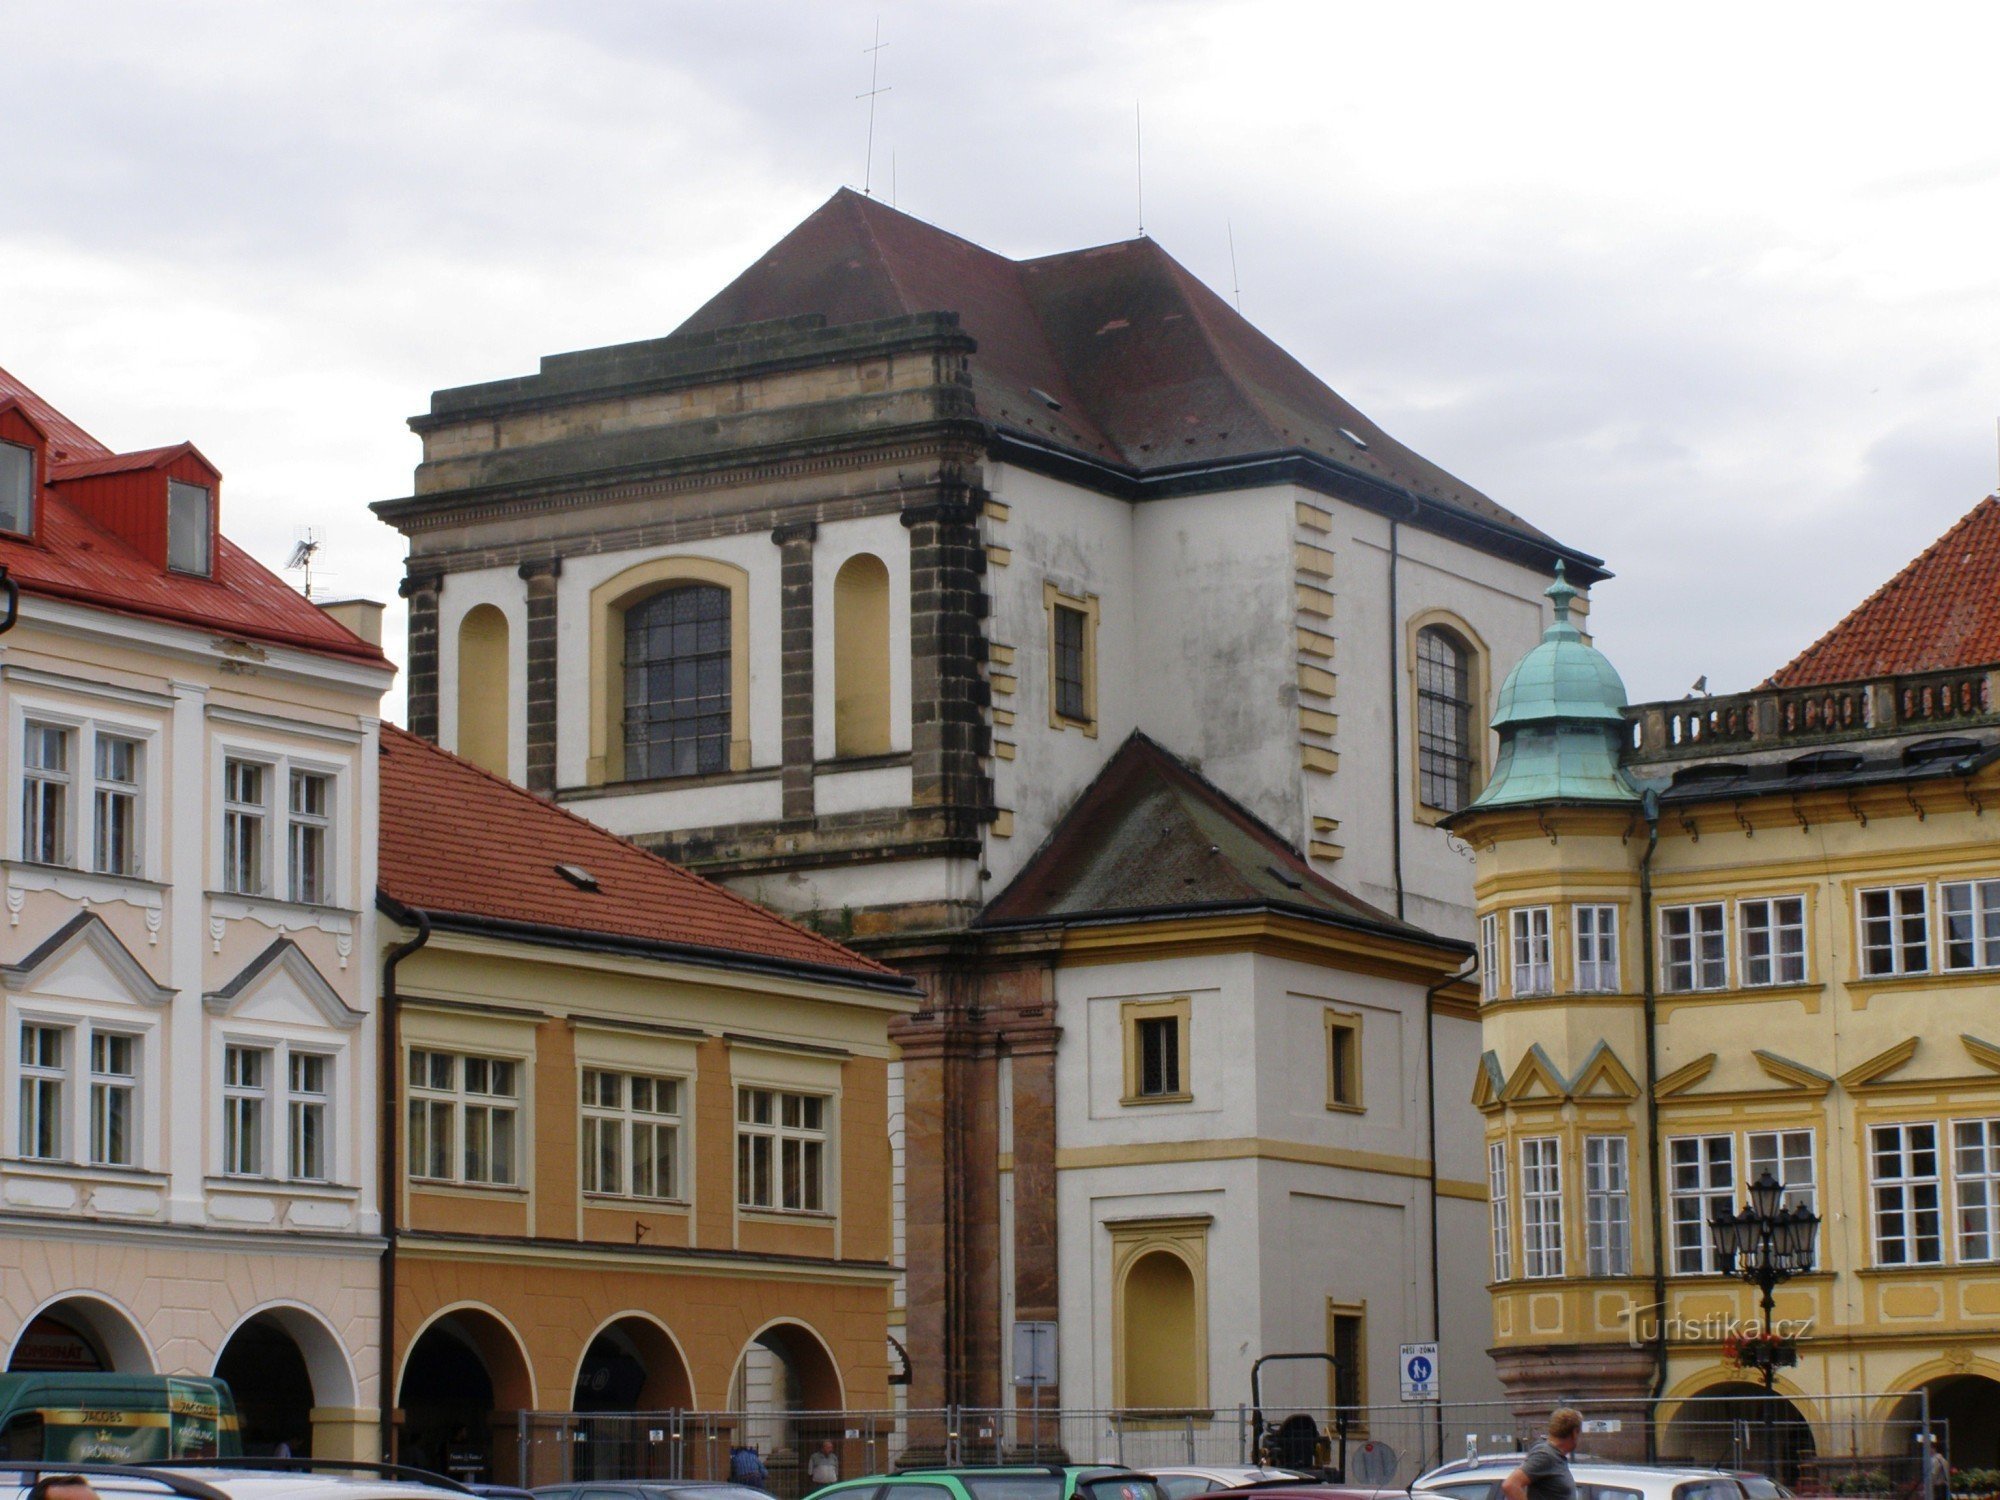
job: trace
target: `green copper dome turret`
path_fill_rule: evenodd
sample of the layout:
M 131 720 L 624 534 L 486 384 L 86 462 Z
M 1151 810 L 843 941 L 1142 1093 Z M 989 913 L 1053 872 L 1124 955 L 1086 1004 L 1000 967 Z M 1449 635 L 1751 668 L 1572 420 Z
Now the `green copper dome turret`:
M 1569 615 L 1578 591 L 1568 583 L 1559 560 L 1555 580 L 1545 593 L 1553 601 L 1555 618 L 1540 642 L 1510 673 L 1499 693 L 1491 726 L 1501 738 L 1493 775 L 1468 810 L 1551 802 L 1628 803 L 1638 801 L 1638 792 L 1618 766 L 1626 732 L 1623 711 L 1628 701 L 1623 683 L 1609 659 L 1585 641 Z

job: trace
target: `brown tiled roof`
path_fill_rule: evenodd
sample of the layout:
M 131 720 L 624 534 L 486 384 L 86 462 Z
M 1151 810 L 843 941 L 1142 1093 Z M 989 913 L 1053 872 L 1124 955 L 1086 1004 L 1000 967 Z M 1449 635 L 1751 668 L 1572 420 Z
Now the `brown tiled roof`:
M 1791 688 L 2000 662 L 2000 496 L 1988 496 L 1907 566 L 1768 680 L 1769 687 Z
M 379 887 L 391 900 L 444 921 L 459 919 L 523 931 L 524 936 L 596 938 L 712 959 L 773 962 L 839 979 L 904 987 L 895 971 L 818 935 L 392 725 L 382 726 Z M 558 870 L 571 865 L 595 881 L 596 890 L 581 889 Z
M 1148 238 L 1016 262 L 844 188 L 675 330 L 676 335 L 707 334 L 743 325 L 819 313 L 833 326 L 922 313 L 955 312 L 978 345 L 972 361 L 973 391 L 981 416 L 996 427 L 1101 462 L 1147 472 L 1291 452 L 1312 453 L 1540 544 L 1555 546 L 1547 535 L 1386 434 Z
M 1379 909 L 1317 873 L 1280 834 L 1146 735 L 1132 733 L 1025 867 L 979 917 L 980 926 L 1013 926 L 1082 918 L 1177 914 L 1190 909 L 1278 907 L 1444 947 L 1461 947 Z

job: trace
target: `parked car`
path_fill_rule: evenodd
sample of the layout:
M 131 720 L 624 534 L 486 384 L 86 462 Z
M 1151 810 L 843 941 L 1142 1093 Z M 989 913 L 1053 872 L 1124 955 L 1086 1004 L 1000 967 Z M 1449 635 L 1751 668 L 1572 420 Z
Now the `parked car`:
M 1383 1496 L 1404 1496 L 1406 1491 L 1400 1486 L 1369 1487 L 1308 1480 L 1296 1482 L 1259 1484 L 1238 1489 L 1213 1492 L 1213 1500 L 1298 1500 L 1376 1500 Z
M 1752 1500 L 1743 1484 L 1730 1474 L 1718 1470 L 1614 1464 L 1577 1456 L 1570 1459 L 1578 1500 Z M 1522 1453 L 1483 1456 L 1442 1466 L 1420 1477 L 1411 1488 L 1412 1497 L 1433 1496 L 1445 1500 L 1502 1500 L 1501 1483 L 1525 1459 Z
M 535 1500 L 772 1500 L 767 1491 L 731 1481 L 663 1480 L 609 1480 L 605 1481 L 584 1481 L 536 1487 L 531 1493 Z
M 1233 1465 L 1229 1466 L 1177 1466 L 1155 1467 L 1149 1471 L 1168 1500 L 1187 1500 L 1191 1497 L 1217 1491 L 1295 1483 L 1312 1483 L 1312 1476 L 1304 1472 L 1285 1468 Z
M 464 1486 L 469 1491 L 485 1500 L 535 1500 L 533 1491 L 517 1486 L 482 1482 L 466 1482 Z
M 36 1478 L 44 1474 L 83 1474 L 99 1495 L 114 1500 L 465 1500 L 468 1490 L 451 1479 L 387 1465 L 310 1460 L 227 1460 L 165 1461 L 149 1464 L 89 1464 L 0 1460 L 0 1500 L 23 1500 Z
M 841 1481 L 812 1492 L 812 1500 L 835 1500 L 843 1495 L 863 1500 L 859 1492 L 867 1491 L 871 1500 L 1167 1500 L 1152 1475 L 1109 1465 L 1005 1465 L 955 1468 L 919 1469 Z

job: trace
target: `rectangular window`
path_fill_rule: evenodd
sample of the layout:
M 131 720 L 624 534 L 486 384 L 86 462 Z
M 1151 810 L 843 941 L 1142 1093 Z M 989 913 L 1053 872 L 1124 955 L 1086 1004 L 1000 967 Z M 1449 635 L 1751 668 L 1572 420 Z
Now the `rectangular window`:
M 1135 1023 L 1139 1056 L 1138 1094 L 1153 1097 L 1181 1094 L 1181 1055 L 1178 1018 L 1173 1016 L 1139 1018 Z
M 234 1045 L 224 1047 L 223 1172 L 235 1176 L 264 1176 L 266 1171 L 266 1138 L 271 1054 L 268 1049 Z
M 1618 909 L 1615 905 L 1583 904 L 1572 907 L 1575 935 L 1575 989 L 1581 993 L 1616 993 L 1620 988 L 1618 941 Z
M 2000 969 L 2000 880 L 1941 883 L 1939 890 L 1944 942 L 1944 967 L 1949 970 Z
M 176 480 L 168 480 L 168 567 L 173 570 L 207 576 L 211 571 L 212 493 L 208 488 Z
M 268 815 L 270 768 L 259 763 L 231 758 L 225 761 L 223 852 L 225 890 L 233 894 L 260 895 L 265 891 L 265 840 Z
M 331 823 L 331 775 L 294 769 L 290 772 L 289 866 L 290 898 L 299 903 L 322 904 L 328 900 L 328 860 Z
M 72 731 L 60 726 L 29 722 L 25 729 L 21 859 L 28 862 L 63 866 L 69 862 L 69 807 Z
M 1927 889 L 1923 884 L 1862 891 L 1860 895 L 1862 936 L 1862 972 L 1869 977 L 1922 973 L 1930 968 Z
M 1525 1139 L 1521 1143 L 1521 1177 L 1523 1217 L 1524 1275 L 1531 1279 L 1561 1277 L 1564 1267 L 1560 1142 L 1555 1137 Z
M 36 467 L 34 449 L 22 445 L 0 440 L 0 530 L 21 535 L 30 534 L 33 530 Z
M 1717 1270 L 1709 1221 L 1713 1215 L 1724 1210 L 1735 1212 L 1734 1137 L 1723 1134 L 1672 1139 L 1668 1142 L 1670 1171 L 1669 1187 L 1675 1273 L 1683 1275 L 1711 1274 Z
M 1548 907 L 1515 909 L 1511 914 L 1512 956 L 1512 993 L 1516 996 L 1546 995 L 1553 992 L 1551 914 Z
M 1358 1304 L 1330 1304 L 1328 1311 L 1328 1349 L 1334 1360 L 1329 1392 L 1333 1406 L 1358 1413 L 1364 1423 L 1366 1418 L 1365 1376 L 1366 1364 L 1365 1306 Z
M 123 875 L 140 874 L 138 819 L 142 747 L 139 741 L 127 737 L 100 733 L 94 739 L 95 785 L 93 795 L 93 867 L 100 873 Z
M 1056 714 L 1063 719 L 1079 722 L 1089 722 L 1085 675 L 1087 618 L 1084 611 L 1062 604 L 1054 604 L 1052 613 L 1054 705 Z
M 28 1023 L 21 1027 L 19 1061 L 20 1116 L 19 1121 L 19 1155 L 37 1160 L 60 1160 L 65 1158 L 64 1099 L 67 1070 L 68 1033 L 65 1028 Z
M 744 1207 L 797 1212 L 825 1212 L 825 1171 L 828 1147 L 825 1097 L 761 1088 L 741 1088 L 738 1094 L 738 1203 Z
M 1511 1220 L 1508 1190 L 1508 1161 L 1505 1141 L 1493 1141 L 1488 1148 L 1489 1184 L 1489 1209 L 1492 1246 L 1493 1278 L 1495 1282 L 1506 1282 L 1511 1276 Z
M 1590 1136 L 1585 1139 L 1587 1262 L 1588 1275 L 1595 1277 L 1625 1276 L 1631 1273 L 1628 1142 L 1624 1136 Z
M 1957 1121 L 1953 1127 L 1953 1175 L 1956 1204 L 1959 1260 L 1966 1262 L 2000 1261 L 2000 1118 Z
M 1328 1106 L 1358 1109 L 1362 1104 L 1361 1033 L 1359 1019 L 1328 1011 L 1326 1024 L 1328 1048 Z
M 1498 998 L 1500 973 L 1499 944 L 1499 914 L 1487 914 L 1480 919 L 1480 982 L 1482 999 L 1489 1001 Z
M 427 1179 L 481 1185 L 513 1186 L 519 1181 L 519 1064 L 507 1059 L 419 1050 L 410 1053 L 409 1155 L 411 1175 Z
M 582 1081 L 583 1115 L 583 1179 L 585 1192 L 643 1198 L 677 1199 L 679 1195 L 680 1082 L 676 1079 L 585 1069 Z
M 138 1040 L 133 1036 L 95 1031 L 90 1038 L 90 1162 L 96 1165 L 129 1167 L 135 1165 L 135 1125 L 134 1097 L 136 1093 Z
M 1806 981 L 1805 903 L 1801 897 L 1747 899 L 1738 903 L 1741 938 L 1742 983 L 1746 986 L 1762 986 L 1800 984 Z
M 1670 991 L 1684 992 L 1723 989 L 1728 982 L 1725 904 L 1721 902 L 1663 909 L 1662 916 L 1664 987 Z
M 1936 1264 L 1942 1261 L 1941 1194 L 1939 1176 L 1937 1126 L 1931 1123 L 1873 1126 L 1870 1133 L 1877 1264 L 1882 1266 Z
M 1755 1185 L 1767 1171 L 1785 1190 L 1783 1203 L 1802 1204 L 1817 1213 L 1814 1134 L 1810 1129 L 1776 1132 L 1750 1132 L 1745 1139 L 1745 1186 Z
M 328 1179 L 328 1120 L 332 1058 L 322 1054 L 292 1051 L 288 1056 L 289 1086 L 287 1105 L 289 1130 L 289 1176 L 301 1181 L 323 1181 Z

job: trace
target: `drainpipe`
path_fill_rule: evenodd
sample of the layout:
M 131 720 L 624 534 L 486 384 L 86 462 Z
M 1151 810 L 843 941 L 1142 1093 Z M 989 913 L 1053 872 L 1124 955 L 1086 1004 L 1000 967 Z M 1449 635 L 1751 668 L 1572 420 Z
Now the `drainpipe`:
M 1399 570 L 1399 529 L 1402 519 L 1393 515 L 1389 519 L 1389 553 L 1387 589 L 1388 631 L 1387 646 L 1389 673 L 1390 711 L 1389 717 L 1391 841 L 1392 875 L 1395 898 L 1395 914 L 1399 920 L 1405 918 L 1405 894 L 1403 868 L 1403 847 L 1401 729 L 1402 708 L 1399 639 L 1401 628 L 1398 588 Z M 1414 521 L 1419 513 L 1418 503 L 1411 499 L 1409 520 Z
M 1651 1419 L 1666 1383 L 1668 1366 L 1666 1323 L 1667 1278 L 1658 1093 L 1657 985 L 1652 880 L 1652 864 L 1659 836 L 1659 804 L 1657 791 L 1646 790 L 1641 805 L 1648 827 L 1647 843 L 1638 868 L 1643 975 L 1643 1011 L 1646 1082 L 1646 1136 L 1651 1204 L 1655 1330 L 1653 1340 L 1654 1370 L 1646 1429 L 1646 1456 L 1649 1463 L 1658 1461 L 1657 1423 Z
M 399 964 L 424 946 L 431 938 L 431 923 L 425 911 L 409 907 L 378 891 L 377 908 L 400 924 L 416 928 L 414 937 L 389 949 L 383 956 L 380 992 L 380 1200 L 383 1238 L 378 1315 L 380 1442 L 384 1462 L 395 1462 L 395 1311 L 400 1192 L 399 1146 L 400 1014 L 396 975 Z
M 0 633 L 4 633 L 12 628 L 17 622 L 19 599 L 19 586 L 9 575 L 9 571 L 6 565 L 0 563 L 0 594 L 5 594 L 4 616 L 0 616 Z
M 1442 1342 L 1438 1209 L 1439 1205 L 1437 1134 L 1437 1102 L 1435 1040 L 1435 1004 L 1437 995 L 1443 988 L 1472 979 L 1480 972 L 1476 956 L 1468 967 L 1439 981 L 1428 988 L 1425 995 L 1425 1065 L 1427 1102 L 1428 1212 L 1431 1330 L 1434 1341 Z M 1434 1402 L 1435 1435 L 1439 1464 L 1445 1463 L 1443 1404 Z

